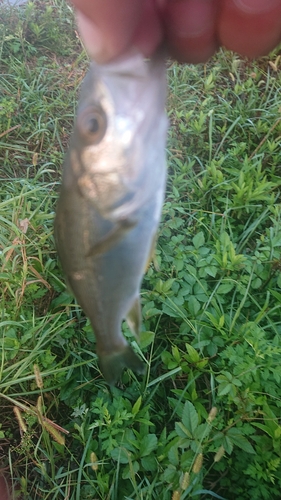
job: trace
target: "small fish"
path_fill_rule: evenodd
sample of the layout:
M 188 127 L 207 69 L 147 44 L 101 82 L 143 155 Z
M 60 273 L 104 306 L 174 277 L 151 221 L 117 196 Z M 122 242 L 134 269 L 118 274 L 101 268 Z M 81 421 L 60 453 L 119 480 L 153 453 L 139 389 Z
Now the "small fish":
M 101 371 L 109 384 L 115 384 L 125 366 L 139 373 L 143 373 L 143 363 L 128 344 L 121 331 L 122 320 L 126 319 L 131 330 L 138 336 L 141 324 L 140 288 L 144 272 L 153 252 L 164 196 L 166 176 L 165 150 L 167 123 L 165 111 L 166 92 L 165 57 L 158 54 L 147 62 L 140 54 L 134 53 L 117 61 L 100 66 L 92 63 L 83 83 L 69 150 L 64 161 L 62 185 L 55 218 L 55 237 L 57 249 L 68 284 L 79 304 L 89 318 L 96 337 L 97 349 Z

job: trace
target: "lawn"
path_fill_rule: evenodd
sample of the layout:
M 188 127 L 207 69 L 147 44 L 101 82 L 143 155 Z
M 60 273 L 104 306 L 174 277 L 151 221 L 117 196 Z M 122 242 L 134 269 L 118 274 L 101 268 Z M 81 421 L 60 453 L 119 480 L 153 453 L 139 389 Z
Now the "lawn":
M 53 222 L 61 175 L 61 166 L 74 119 L 79 87 L 87 69 L 88 61 L 76 31 L 71 8 L 61 0 L 37 1 L 15 9 L 0 3 L 0 277 L 1 281 L 0 356 L 0 467 L 11 479 L 19 500 L 181 500 L 191 498 L 237 500 L 280 500 L 281 480 L 281 199 L 281 104 L 280 95 L 281 61 L 277 51 L 255 62 L 246 61 L 229 52 L 221 51 L 206 65 L 179 65 L 171 61 L 167 65 L 169 92 L 167 107 L 170 123 L 167 151 L 168 163 L 168 184 L 155 259 L 144 277 L 142 289 L 143 327 L 138 345 L 124 323 L 124 334 L 147 361 L 146 375 L 138 377 L 126 370 L 116 387 L 110 390 L 100 372 L 95 351 L 95 339 L 89 322 L 67 289 L 54 246 Z

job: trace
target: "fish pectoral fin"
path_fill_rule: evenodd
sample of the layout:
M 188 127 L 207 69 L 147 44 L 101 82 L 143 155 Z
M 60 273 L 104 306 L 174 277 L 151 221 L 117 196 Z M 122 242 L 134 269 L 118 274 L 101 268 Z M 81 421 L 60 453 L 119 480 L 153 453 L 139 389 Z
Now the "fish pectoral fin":
M 124 237 L 125 234 L 134 227 L 137 223 L 137 219 L 121 219 L 116 222 L 114 227 L 98 242 L 93 246 L 87 254 L 86 257 L 92 257 L 98 254 L 101 254 L 106 252 L 115 244 Z
M 141 308 L 140 297 L 138 296 L 134 301 L 134 302 L 131 308 L 126 317 L 126 320 L 130 329 L 138 340 L 139 336 L 141 325 L 142 320 L 141 315 Z

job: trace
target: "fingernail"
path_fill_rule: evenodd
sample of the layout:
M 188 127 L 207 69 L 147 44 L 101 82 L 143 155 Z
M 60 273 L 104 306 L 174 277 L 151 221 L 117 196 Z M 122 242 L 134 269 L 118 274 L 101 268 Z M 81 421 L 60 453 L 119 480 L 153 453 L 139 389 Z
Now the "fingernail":
M 281 4 L 279 0 L 234 0 L 234 4 L 242 11 L 248 14 L 259 14 L 265 12 L 267 12 L 273 9 L 277 6 Z
M 102 36 L 99 30 L 91 20 L 82 13 L 80 11 L 76 11 L 76 17 L 78 28 L 80 34 L 86 50 L 90 58 L 98 62 L 101 62 L 103 58 L 104 47 L 103 40 Z

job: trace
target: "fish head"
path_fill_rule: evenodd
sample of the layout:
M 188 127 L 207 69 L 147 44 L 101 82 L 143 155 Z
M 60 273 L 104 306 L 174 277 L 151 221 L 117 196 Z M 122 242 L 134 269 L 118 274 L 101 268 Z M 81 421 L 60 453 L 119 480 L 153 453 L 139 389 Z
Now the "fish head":
M 165 108 L 166 93 L 165 58 L 159 55 L 146 62 L 141 55 L 134 53 L 130 56 L 101 66 L 92 63 L 83 84 L 79 101 L 76 120 L 70 147 L 70 161 L 72 173 L 76 178 L 80 193 L 99 210 L 102 216 L 114 219 L 122 218 L 135 211 L 144 203 L 153 185 L 158 180 L 158 171 L 163 166 L 167 123 Z

